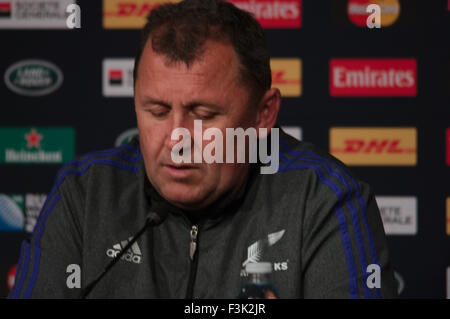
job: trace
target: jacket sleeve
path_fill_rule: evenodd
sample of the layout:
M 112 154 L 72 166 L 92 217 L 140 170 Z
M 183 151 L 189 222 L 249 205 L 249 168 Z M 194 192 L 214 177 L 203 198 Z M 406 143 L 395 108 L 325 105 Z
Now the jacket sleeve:
M 395 298 L 397 295 L 393 269 L 389 258 L 387 242 L 379 210 L 372 192 L 368 185 L 353 178 L 345 172 L 334 170 L 328 177 L 328 182 L 324 183 L 316 179 L 311 185 L 304 223 L 304 231 L 302 253 L 303 298 Z
M 41 211 L 30 240 L 25 240 L 22 244 L 14 286 L 7 298 L 74 298 L 79 296 L 81 290 L 77 288 L 81 282 L 81 229 L 79 221 L 79 211 L 82 206 L 81 199 L 76 189 L 70 185 L 71 180 L 67 178 L 60 183 L 56 182 Z

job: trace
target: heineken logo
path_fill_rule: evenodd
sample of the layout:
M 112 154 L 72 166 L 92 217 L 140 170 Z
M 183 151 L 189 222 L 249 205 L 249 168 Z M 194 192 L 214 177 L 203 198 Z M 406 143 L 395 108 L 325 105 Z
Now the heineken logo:
M 63 75 L 60 69 L 55 65 L 49 62 L 40 60 L 25 60 L 14 64 L 7 69 L 4 78 L 6 84 L 9 89 L 18 94 L 29 96 L 40 96 L 49 94 L 57 90 L 61 85 L 63 81 Z
M 16 128 L 0 128 L 0 163 L 11 164 L 58 164 L 68 162 L 74 157 L 75 149 L 75 134 L 73 128 L 28 128 L 18 127 Z

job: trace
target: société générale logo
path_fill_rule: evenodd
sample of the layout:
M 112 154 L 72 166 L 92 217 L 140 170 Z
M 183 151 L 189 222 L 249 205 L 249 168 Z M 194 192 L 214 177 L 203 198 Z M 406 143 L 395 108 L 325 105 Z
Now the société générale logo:
M 417 222 L 418 210 L 417 197 L 411 196 L 376 196 L 376 201 L 379 208 L 384 228 L 386 235 L 416 235 L 418 231 L 418 226 Z
M 71 30 L 67 28 L 66 21 L 69 15 L 66 11 L 69 5 L 76 4 L 76 0 L 0 0 L 0 29 L 60 29 Z

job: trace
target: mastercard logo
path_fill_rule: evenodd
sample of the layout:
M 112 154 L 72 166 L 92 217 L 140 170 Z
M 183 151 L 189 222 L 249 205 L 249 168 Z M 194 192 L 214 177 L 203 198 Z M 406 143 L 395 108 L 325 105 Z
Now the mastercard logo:
M 7 284 L 9 291 L 11 291 L 14 285 L 16 273 L 17 265 L 14 265 L 9 271 L 7 275 Z
M 365 27 L 367 24 L 367 19 L 371 13 L 366 12 L 368 5 L 372 4 L 376 4 L 380 6 L 381 12 L 381 26 L 386 27 L 390 26 L 395 23 L 400 15 L 401 8 L 399 0 L 349 0 L 347 6 L 347 13 L 350 21 L 357 26 L 361 27 Z

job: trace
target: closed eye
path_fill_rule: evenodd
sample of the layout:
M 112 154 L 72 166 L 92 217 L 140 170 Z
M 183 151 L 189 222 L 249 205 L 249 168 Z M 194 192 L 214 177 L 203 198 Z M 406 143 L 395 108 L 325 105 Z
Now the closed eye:
M 156 118 L 161 118 L 168 114 L 170 112 L 170 108 L 166 106 L 160 105 L 153 105 L 147 108 L 146 107 L 146 111 Z
M 207 120 L 212 119 L 218 114 L 216 113 L 204 113 L 196 112 L 198 113 L 194 113 L 195 117 L 196 117 L 202 120 Z
M 213 119 L 216 115 L 220 114 L 217 112 L 201 106 L 197 106 L 192 109 L 191 112 L 193 115 L 193 116 L 202 120 L 206 120 Z
M 168 111 L 164 111 L 160 112 L 160 111 L 157 112 L 153 111 L 149 111 L 149 113 L 153 114 L 151 115 L 157 118 L 161 118 L 168 114 L 169 113 Z

